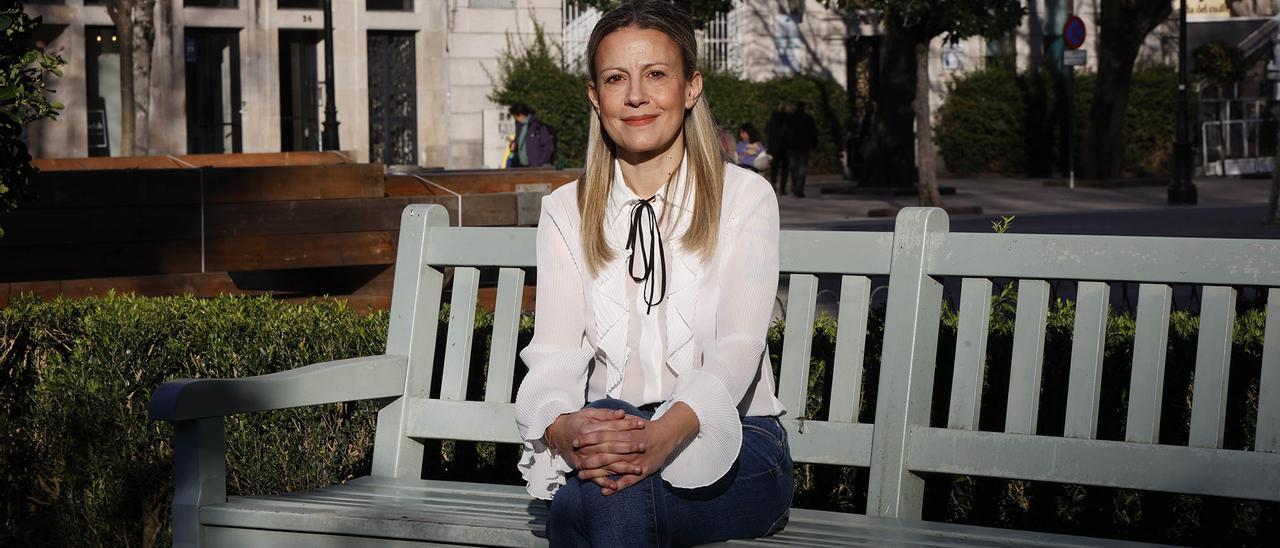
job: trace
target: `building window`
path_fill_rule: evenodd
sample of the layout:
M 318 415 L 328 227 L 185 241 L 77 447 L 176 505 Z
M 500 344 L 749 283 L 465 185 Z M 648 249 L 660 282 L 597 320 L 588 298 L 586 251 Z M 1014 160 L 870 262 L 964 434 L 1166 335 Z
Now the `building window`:
M 184 7 L 197 7 L 220 8 L 238 8 L 238 0 L 184 0 Z
M 88 151 L 90 156 L 111 156 L 121 154 L 121 70 L 120 41 L 112 27 L 86 27 L 86 101 L 88 124 Z
M 188 153 L 221 153 L 241 151 L 240 87 L 238 30 L 187 28 L 185 38 L 186 101 Z
M 511 9 L 515 8 L 515 0 L 469 0 L 468 7 L 474 9 Z
M 277 0 L 277 5 L 278 9 L 323 9 L 323 0 Z
M 413 11 L 413 0 L 366 0 L 366 9 L 369 11 Z
M 320 136 L 319 123 L 321 108 L 320 102 L 319 61 L 318 49 L 322 37 L 320 31 L 300 30 L 280 30 L 280 63 L 281 151 L 291 151 L 320 150 Z
M 370 137 L 370 162 L 388 165 L 412 165 L 417 163 L 415 44 L 413 33 L 371 31 L 368 35 L 368 82 Z

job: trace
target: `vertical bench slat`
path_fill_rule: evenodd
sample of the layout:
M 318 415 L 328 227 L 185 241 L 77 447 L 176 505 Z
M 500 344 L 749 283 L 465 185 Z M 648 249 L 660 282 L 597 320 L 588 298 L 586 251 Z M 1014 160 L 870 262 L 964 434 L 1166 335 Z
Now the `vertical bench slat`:
M 379 477 L 421 478 L 424 451 L 421 442 L 406 435 L 413 399 L 428 398 L 435 369 L 436 345 L 444 277 L 438 269 L 428 266 L 425 258 L 429 248 L 438 245 L 442 233 L 449 223 L 448 212 L 440 205 L 415 204 L 408 207 L 403 211 L 397 254 L 386 350 L 389 355 L 404 355 L 408 357 L 404 396 L 383 407 L 378 413 L 371 473 Z
M 871 286 L 870 279 L 864 276 L 843 276 L 838 319 L 838 329 L 833 363 L 832 386 L 828 420 L 835 422 L 856 422 L 861 399 L 861 390 Z
M 1126 441 L 1138 443 L 1157 443 L 1159 439 L 1160 422 L 1172 294 L 1169 285 L 1143 284 L 1140 287 L 1135 332 L 1126 426 Z
M 1223 437 L 1226 402 L 1226 395 L 1235 311 L 1236 291 L 1231 287 L 1207 286 L 1202 289 L 1202 300 L 1193 390 L 1192 411 L 1189 445 L 1195 447 L 1217 448 L 1221 446 Z
M 446 345 L 440 397 L 446 400 L 464 400 L 466 395 L 475 321 L 475 312 L 478 292 L 479 270 L 473 267 L 455 267 L 454 273 L 449 324 Z
M 788 289 L 781 371 L 779 387 L 779 398 L 787 409 L 790 417 L 804 417 L 806 408 L 810 359 L 816 303 L 817 283 L 816 276 L 804 274 L 791 274 Z
M 1274 288 L 1269 290 L 1267 301 L 1264 344 L 1259 387 L 1255 451 L 1280 453 L 1280 289 Z
M 485 397 L 485 401 L 492 402 L 506 403 L 510 401 L 525 276 L 525 272 L 518 268 L 501 268 L 500 273 L 494 315 L 492 341 L 490 350 Z
M 1048 308 L 1049 284 L 1042 280 L 1019 280 L 1018 297 L 1009 383 L 1009 393 L 1005 423 L 1006 433 L 1034 434 L 1036 430 Z
M 1080 282 L 1078 286 L 1069 374 L 1067 407 L 1064 428 L 1064 437 L 1091 439 L 1096 437 L 1101 374 L 1105 342 L 1109 288 L 1108 284 L 1099 282 Z
M 950 405 L 948 417 L 948 427 L 953 429 L 976 430 L 979 418 L 990 316 L 992 289 L 992 282 L 984 278 L 965 278 L 962 283 Z

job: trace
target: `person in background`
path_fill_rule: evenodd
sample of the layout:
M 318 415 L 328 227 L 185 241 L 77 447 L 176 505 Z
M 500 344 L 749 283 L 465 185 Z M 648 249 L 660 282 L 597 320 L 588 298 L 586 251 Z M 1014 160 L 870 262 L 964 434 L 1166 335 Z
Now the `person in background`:
M 755 166 L 756 161 L 759 156 L 765 152 L 765 147 L 760 138 L 759 133 L 755 126 L 749 123 L 745 123 L 739 127 L 739 140 L 736 147 L 737 159 L 737 164 L 745 168 L 755 171 L 760 171 Z
M 792 193 L 795 197 L 804 198 L 804 193 L 807 171 L 807 161 L 809 153 L 817 144 L 817 129 L 813 118 L 805 112 L 806 103 L 801 101 L 794 104 L 794 112 L 788 117 L 788 127 L 787 154 L 790 164 L 790 173 L 792 184 Z
M 772 151 L 773 159 L 769 171 L 769 179 L 779 194 L 785 194 L 786 182 L 789 172 L 789 160 L 786 144 L 789 139 L 789 117 L 790 105 L 786 102 L 781 102 L 766 124 L 765 131 L 768 149 Z
M 534 111 L 527 105 L 521 102 L 517 102 L 510 105 L 509 112 L 516 121 L 515 136 L 511 145 L 511 152 L 507 167 L 536 167 L 550 165 L 553 157 L 555 148 L 554 135 L 551 129 L 536 118 Z

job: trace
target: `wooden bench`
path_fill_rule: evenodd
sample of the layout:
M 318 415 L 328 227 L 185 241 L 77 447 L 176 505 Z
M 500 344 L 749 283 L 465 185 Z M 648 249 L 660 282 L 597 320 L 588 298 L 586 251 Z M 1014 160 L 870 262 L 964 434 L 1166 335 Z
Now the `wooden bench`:
M 900 213 L 894 233 L 782 232 L 780 266 L 789 279 L 778 395 L 792 412 L 785 417 L 795 461 L 868 468 L 867 515 L 794 509 L 787 529 L 776 537 L 734 543 L 748 545 L 1126 545 L 1117 541 L 921 521 L 923 473 L 964 474 L 1274 501 L 1280 501 L 1280 320 L 1267 323 L 1254 450 L 1221 449 L 1235 285 L 1268 290 L 1267 316 L 1280 319 L 1280 241 L 1220 240 L 950 233 L 942 210 L 912 208 Z M 175 546 L 415 546 L 428 544 L 541 545 L 545 506 L 514 486 L 421 480 L 425 438 L 518 443 L 512 404 L 519 294 L 526 268 L 534 267 L 534 228 L 449 228 L 443 207 L 413 205 L 404 211 L 386 354 L 319 364 L 256 378 L 183 380 L 164 383 L 152 397 L 151 417 L 174 422 L 176 473 L 173 525 Z M 224 415 L 363 399 L 381 399 L 371 476 L 310 492 L 271 496 L 227 497 L 224 457 Z M 1158 423 L 1172 284 L 1203 285 L 1190 446 L 1160 445 Z M 1141 283 L 1126 441 L 1095 440 L 1109 282 Z M 1035 435 L 1049 291 L 1048 280 L 1079 281 L 1064 436 Z M 990 368 L 1011 368 L 1007 417 L 1002 432 L 977 430 L 993 278 L 1020 280 L 1012 364 L 992 363 Z M 804 417 L 819 275 L 840 275 L 839 322 L 827 417 Z M 930 427 L 944 279 L 961 280 L 960 317 L 946 427 Z M 857 422 L 873 276 L 889 278 L 874 425 Z M 470 363 L 478 267 L 502 268 L 489 364 Z M 443 363 L 433 364 L 443 290 L 441 267 L 455 267 Z M 488 365 L 483 401 L 466 401 L 468 371 Z M 435 368 L 442 368 L 439 394 L 429 393 Z

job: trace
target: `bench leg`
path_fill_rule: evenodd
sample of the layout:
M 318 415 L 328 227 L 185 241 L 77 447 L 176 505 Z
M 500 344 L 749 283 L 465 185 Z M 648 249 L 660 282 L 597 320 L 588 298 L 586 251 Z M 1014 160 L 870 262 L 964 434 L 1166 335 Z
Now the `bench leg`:
M 199 511 L 202 506 L 226 501 L 225 434 L 223 417 L 175 422 L 175 477 L 176 487 L 173 505 L 173 546 L 181 548 L 196 548 L 204 546 L 199 519 Z

